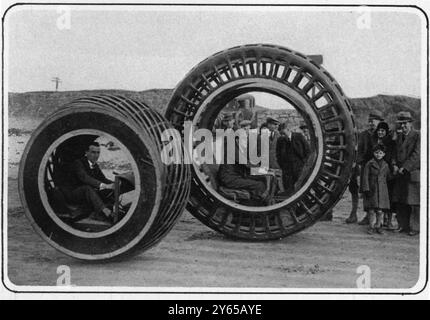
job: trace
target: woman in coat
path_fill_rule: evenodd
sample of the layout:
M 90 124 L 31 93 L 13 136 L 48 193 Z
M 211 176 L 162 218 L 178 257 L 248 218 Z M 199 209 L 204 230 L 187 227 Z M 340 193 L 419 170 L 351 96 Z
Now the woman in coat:
M 395 163 L 396 151 L 396 142 L 393 137 L 390 133 L 389 129 L 389 125 L 385 122 L 380 122 L 377 126 L 373 136 L 373 144 L 383 144 L 385 147 L 385 154 L 384 159 L 387 163 L 392 172 Z M 387 183 L 391 209 L 385 212 L 384 226 L 386 226 L 388 230 L 393 230 L 395 229 L 392 222 L 392 218 L 395 207 L 392 200 L 393 198 L 394 180 L 390 179 Z

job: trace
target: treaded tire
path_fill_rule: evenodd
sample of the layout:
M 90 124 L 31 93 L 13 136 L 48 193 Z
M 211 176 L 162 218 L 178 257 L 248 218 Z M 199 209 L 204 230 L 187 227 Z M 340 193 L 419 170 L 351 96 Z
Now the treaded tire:
M 177 164 L 166 165 L 161 160 L 161 151 L 164 145 L 161 135 L 164 130 L 171 128 L 170 123 L 162 116 L 141 102 L 119 96 L 101 95 L 78 99 L 66 105 L 46 119 L 34 132 L 26 147 L 21 161 L 19 175 L 19 191 L 26 214 L 37 233 L 51 245 L 65 254 L 84 260 L 105 260 L 122 257 L 150 248 L 160 241 L 171 229 L 183 211 L 187 202 L 190 189 L 190 168 L 183 164 L 183 159 Z M 136 204 L 120 222 L 103 232 L 91 234 L 74 230 L 57 219 L 46 198 L 43 179 L 45 162 L 51 151 L 53 144 L 65 137 L 74 136 L 74 134 L 93 134 L 98 132 L 108 134 L 118 140 L 130 153 L 136 166 L 136 186 L 140 191 Z
M 192 165 L 192 178 L 191 194 L 187 209 L 197 218 L 211 228 L 234 238 L 253 240 L 266 240 L 282 238 L 299 231 L 313 224 L 337 203 L 347 186 L 356 157 L 357 133 L 350 103 L 337 82 L 327 71 L 304 54 L 279 46 L 264 44 L 253 44 L 231 48 L 212 55 L 193 68 L 176 87 L 167 108 L 166 116 L 177 129 L 183 133 L 184 121 L 193 121 L 194 126 L 211 129 L 218 113 L 228 101 L 242 94 L 253 91 L 260 91 L 277 95 L 293 104 L 308 123 L 315 127 L 313 140 L 317 146 L 317 155 L 312 172 L 302 187 L 287 201 L 275 206 L 263 207 L 251 207 L 238 205 L 221 197 L 216 191 L 211 188 L 202 176 L 200 168 L 196 164 Z

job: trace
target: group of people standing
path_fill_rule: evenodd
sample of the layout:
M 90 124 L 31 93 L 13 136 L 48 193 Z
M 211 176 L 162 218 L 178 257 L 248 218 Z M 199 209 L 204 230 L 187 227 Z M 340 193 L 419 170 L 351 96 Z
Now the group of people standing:
M 413 119 L 410 112 L 404 111 L 398 113 L 396 119 L 396 127 L 391 131 L 380 112 L 374 110 L 369 114 L 368 121 L 369 128 L 359 134 L 357 166 L 352 175 L 349 187 L 352 197 L 352 211 L 346 222 L 351 223 L 357 223 L 358 194 L 363 193 L 363 205 L 366 215 L 363 220 L 358 223 L 361 225 L 369 225 L 368 233 L 383 233 L 383 226 L 396 232 L 403 232 L 412 236 L 419 235 L 420 187 L 420 133 L 413 128 Z M 399 227 L 394 228 L 392 219 L 395 212 Z M 358 176 L 360 181 L 358 186 Z
M 309 143 L 303 134 L 297 132 L 293 132 L 286 123 L 280 123 L 278 120 L 268 117 L 264 123 L 258 128 L 261 135 L 266 129 L 269 136 L 269 168 L 272 172 L 277 170 L 282 172 L 282 194 L 285 195 L 291 194 L 294 190 L 294 186 L 299 178 L 305 163 L 310 153 L 310 148 Z M 259 199 L 267 203 L 271 203 L 270 195 L 275 195 L 264 183 L 264 179 L 260 177 L 251 175 L 250 166 L 237 163 L 227 165 L 226 161 L 219 167 L 218 176 L 218 180 L 221 185 L 231 189 L 237 189 L 248 190 L 254 199 Z M 251 121 L 245 119 L 236 124 L 233 116 L 229 114 L 225 114 L 222 122 L 224 130 L 239 128 L 244 129 L 247 133 L 251 128 Z

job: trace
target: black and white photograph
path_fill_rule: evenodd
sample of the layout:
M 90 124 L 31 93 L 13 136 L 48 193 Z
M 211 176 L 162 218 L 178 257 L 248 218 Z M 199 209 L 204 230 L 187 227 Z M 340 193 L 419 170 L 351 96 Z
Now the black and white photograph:
M 374 5 L 332 4 L 319 1 L 314 4 L 262 3 L 79 3 L 16 3 L 2 4 L 3 24 L 3 97 L 2 269 L 3 295 L 7 300 L 26 292 L 35 296 L 85 292 L 100 295 L 140 293 L 143 298 L 182 297 L 265 297 L 287 299 L 299 294 L 338 294 L 347 297 L 427 294 L 428 266 L 428 9 L 423 3 Z M 177 308 L 172 313 L 186 312 Z

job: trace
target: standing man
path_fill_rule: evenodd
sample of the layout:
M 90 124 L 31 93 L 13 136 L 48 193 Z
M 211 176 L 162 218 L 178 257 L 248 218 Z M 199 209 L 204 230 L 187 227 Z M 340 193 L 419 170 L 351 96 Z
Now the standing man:
M 72 164 L 68 177 L 61 188 L 67 202 L 89 206 L 97 214 L 101 214 L 108 220 L 113 220 L 112 214 L 112 210 L 108 208 L 105 202 L 108 198 L 114 188 L 113 181 L 107 179 L 99 167 L 97 161 L 100 155 L 100 146 L 98 142 L 91 142 L 88 146 L 83 157 L 74 161 Z
M 278 130 L 278 127 L 280 123 L 279 121 L 270 117 L 269 116 L 266 120 L 266 125 L 270 132 L 269 141 L 269 168 L 274 169 L 280 169 L 280 167 L 277 160 L 277 155 L 276 150 L 277 142 L 280 136 L 280 134 Z
M 294 190 L 294 186 L 301 174 L 305 163 L 310 153 L 310 148 L 304 137 L 301 133 L 291 131 L 286 123 L 282 123 L 279 127 L 281 135 L 278 140 L 276 150 L 277 159 L 280 166 L 282 168 L 283 182 L 286 194 L 291 194 Z
M 368 161 L 372 159 L 373 155 L 372 151 L 375 143 L 374 135 L 376 128 L 380 122 L 384 120 L 382 113 L 377 110 L 372 110 L 368 116 L 368 129 L 359 133 L 358 142 L 358 146 L 357 163 L 355 168 L 353 168 L 349 185 L 349 189 L 352 199 L 352 207 L 350 215 L 346 220 L 346 223 L 356 223 L 358 219 L 357 214 L 359 195 L 362 191 L 358 183 L 358 178 L 360 175 L 360 182 L 362 179 L 362 170 Z M 365 225 L 369 224 L 368 216 L 366 211 L 366 216 L 358 223 L 361 225 Z
M 402 133 L 398 135 L 396 142 L 397 148 L 394 170 L 395 175 L 397 173 L 394 185 L 393 196 L 393 202 L 396 203 L 397 215 L 397 219 L 399 223 L 399 228 L 395 231 L 400 232 L 407 232 L 409 235 L 414 236 L 419 234 L 420 192 L 420 132 L 412 128 L 412 117 L 410 112 L 398 112 L 397 118 L 397 122 L 402 129 Z

